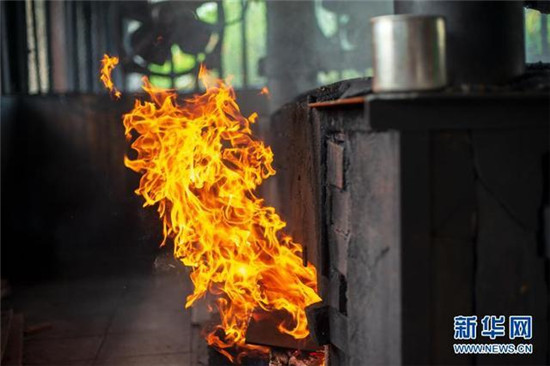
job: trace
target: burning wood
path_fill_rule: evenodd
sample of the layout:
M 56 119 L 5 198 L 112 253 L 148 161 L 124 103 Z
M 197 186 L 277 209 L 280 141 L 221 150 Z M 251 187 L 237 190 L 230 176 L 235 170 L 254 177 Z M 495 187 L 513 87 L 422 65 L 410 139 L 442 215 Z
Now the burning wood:
M 287 312 L 290 318 L 277 324 L 278 331 L 297 339 L 304 339 L 309 335 L 305 307 L 322 299 L 317 295 L 316 271 L 312 264 L 302 265 L 302 246 L 281 231 L 287 225 L 271 207 L 255 194 L 255 189 L 267 178 L 276 173 L 272 167 L 273 155 L 271 149 L 253 137 L 250 127 L 258 115 L 242 116 L 233 90 L 221 80 L 210 78 L 206 70 L 202 67 L 199 76 L 206 89 L 204 94 L 195 96 L 181 104 L 176 101 L 176 92 L 153 87 L 144 77 L 144 89 L 151 101 L 136 100 L 133 110 L 124 115 L 123 121 L 128 139 L 134 138 L 131 146 L 138 153 L 135 159 L 125 158 L 126 166 L 142 175 L 137 193 L 145 199 L 144 206 L 158 205 L 158 212 L 163 224 L 164 242 L 169 238 L 174 239 L 174 256 L 190 268 L 194 291 L 187 299 L 186 308 L 191 306 L 209 292 L 215 296 L 220 322 L 207 331 L 207 342 L 233 361 L 238 361 L 241 355 L 255 353 L 267 356 L 269 348 L 245 343 L 245 334 L 251 314 L 257 307 L 267 312 L 282 311 Z
M 292 322 L 291 315 L 284 311 L 273 311 L 269 312 L 258 309 L 252 313 L 246 332 L 246 342 L 252 344 L 267 346 L 271 346 L 286 349 L 313 351 L 317 350 L 321 347 L 311 339 L 310 334 L 305 338 L 297 339 L 288 334 L 281 333 L 278 329 L 278 325 L 285 323 Z
M 325 352 L 313 352 L 293 350 L 275 348 L 270 351 L 270 357 L 269 366 L 321 366 L 325 365 Z

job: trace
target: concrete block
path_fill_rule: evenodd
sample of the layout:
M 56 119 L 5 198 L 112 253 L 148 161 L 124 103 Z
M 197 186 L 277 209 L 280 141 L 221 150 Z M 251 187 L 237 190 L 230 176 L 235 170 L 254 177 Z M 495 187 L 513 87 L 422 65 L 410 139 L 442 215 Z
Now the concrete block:
M 331 266 L 340 272 L 342 275 L 347 276 L 348 249 L 349 245 L 350 235 L 349 233 L 344 233 L 338 230 L 334 227 L 329 228 L 329 252 L 331 260 Z
M 338 231 L 347 234 L 350 230 L 350 223 L 351 205 L 350 196 L 349 192 L 336 189 L 331 189 L 331 222 L 334 228 Z
M 330 141 L 327 141 L 327 179 L 328 183 L 338 188 L 343 189 L 345 184 L 344 169 L 344 165 L 345 149 L 343 144 Z

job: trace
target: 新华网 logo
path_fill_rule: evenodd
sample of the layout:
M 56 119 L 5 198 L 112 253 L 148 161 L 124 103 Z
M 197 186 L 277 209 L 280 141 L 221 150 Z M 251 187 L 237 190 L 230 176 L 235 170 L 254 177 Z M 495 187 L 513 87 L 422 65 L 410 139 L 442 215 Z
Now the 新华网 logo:
M 478 324 L 478 317 L 475 315 L 466 316 L 464 315 L 454 316 L 454 339 L 466 341 L 476 340 L 478 335 L 478 325 L 480 329 L 479 335 L 490 340 L 505 339 L 506 335 L 509 340 L 521 339 L 526 340 L 532 339 L 533 333 L 533 325 L 532 316 L 528 315 L 509 315 L 507 323 L 505 315 L 487 315 L 483 316 Z M 455 343 L 453 346 L 456 354 L 531 354 L 533 351 L 533 345 L 529 343 L 524 344 L 504 343 L 476 344 L 470 343 Z

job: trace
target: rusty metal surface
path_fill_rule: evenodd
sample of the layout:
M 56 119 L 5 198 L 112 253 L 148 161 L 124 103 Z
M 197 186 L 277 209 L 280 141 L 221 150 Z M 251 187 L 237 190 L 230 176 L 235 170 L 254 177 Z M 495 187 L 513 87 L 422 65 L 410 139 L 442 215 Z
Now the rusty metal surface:
M 346 105 L 361 104 L 364 102 L 365 98 L 364 96 L 360 96 L 358 97 L 354 97 L 334 100 L 324 101 L 309 103 L 308 106 L 312 108 L 326 107 L 337 106 Z

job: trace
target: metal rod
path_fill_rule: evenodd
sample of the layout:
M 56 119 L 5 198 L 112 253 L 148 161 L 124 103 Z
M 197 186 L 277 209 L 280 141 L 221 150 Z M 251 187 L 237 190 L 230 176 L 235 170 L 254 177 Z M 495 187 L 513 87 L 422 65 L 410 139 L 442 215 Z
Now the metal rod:
M 36 11 L 36 6 L 35 1 L 29 1 L 31 13 L 32 30 L 34 32 L 32 33 L 34 48 L 34 54 L 35 72 L 37 87 L 37 92 L 39 95 L 42 91 L 41 79 L 40 74 L 39 49 L 38 51 L 38 34 L 37 30 Z
M 91 12 L 90 21 L 90 38 L 91 48 L 90 46 L 91 62 L 92 62 L 91 69 L 89 70 L 91 77 L 90 89 L 94 92 L 100 92 L 99 84 L 96 79 L 97 71 L 100 67 L 100 61 L 101 56 L 100 52 L 101 32 L 104 27 L 99 24 L 99 19 L 104 19 L 98 17 L 100 10 L 100 2 L 92 2 L 90 12 Z
M 24 2 L 14 2 L 12 6 L 14 7 L 12 15 L 14 15 L 14 22 L 15 27 L 10 29 L 16 29 L 15 32 L 16 44 L 12 45 L 13 49 L 17 50 L 14 56 L 11 60 L 16 62 L 18 73 L 16 81 L 16 87 L 14 92 L 28 93 L 29 89 L 29 84 L 28 65 L 29 57 L 27 39 L 26 14 Z M 13 68 L 14 63 L 11 64 Z
M 78 35 L 79 31 L 78 26 L 78 10 L 79 2 L 75 2 L 71 10 L 72 15 L 70 21 L 71 31 L 73 35 L 72 38 L 72 53 L 71 55 L 73 66 L 71 71 L 73 72 L 73 91 L 80 91 L 80 78 L 79 69 L 78 46 Z
M 242 46 L 243 70 L 242 68 L 243 76 L 243 88 L 246 88 L 248 85 L 248 62 L 247 55 L 248 57 L 247 46 L 246 32 L 247 28 L 246 23 L 247 17 L 246 15 L 247 11 L 246 0 L 241 1 L 241 36 Z
M 71 1 L 63 2 L 65 14 L 65 27 L 66 31 L 64 33 L 66 44 L 67 56 L 64 63 L 66 67 L 67 81 L 67 91 L 76 91 L 77 89 L 78 82 L 77 61 L 75 48 L 76 44 L 76 33 L 76 20 L 75 3 Z
M 96 74 L 93 69 L 93 63 L 96 58 L 93 53 L 92 32 L 92 8 L 91 10 L 92 3 L 87 1 L 82 2 L 83 26 L 83 34 L 86 47 L 83 53 L 85 57 L 85 65 L 86 69 L 84 74 L 86 79 L 85 84 L 85 90 L 89 92 L 93 92 L 93 82 Z
M 50 84 L 50 90 L 57 93 L 69 91 L 70 85 L 70 80 L 71 74 L 68 70 L 69 66 L 70 42 L 70 35 L 66 33 L 67 27 L 67 8 L 69 2 L 53 1 L 48 3 L 50 21 L 48 31 L 49 39 L 48 37 L 50 53 L 49 73 L 52 79 L 52 84 Z
M 347 105 L 360 104 L 364 103 L 365 99 L 364 95 L 359 97 L 354 97 L 350 98 L 342 99 L 327 101 L 308 103 L 308 107 L 313 108 L 325 107 L 329 107 L 343 105 Z
M 1 48 L 2 66 L 1 70 L 2 82 L 2 94 L 11 94 L 11 83 L 10 66 L 10 62 L 8 42 L 8 31 L 6 23 L 6 7 L 5 2 L 0 2 L 1 10 L 0 14 L 2 23 L 1 26 L 2 31 L 1 34 Z
M 53 89 L 53 77 L 52 56 L 52 52 L 51 29 L 51 2 L 44 2 L 45 10 L 45 30 L 46 50 L 47 64 L 46 68 L 48 80 L 48 89 L 46 92 L 50 93 Z
M 218 57 L 219 71 L 220 78 L 224 78 L 223 67 L 223 62 L 221 56 L 221 49 L 223 46 L 224 35 L 225 29 L 224 25 L 225 21 L 225 13 L 223 5 L 223 1 L 217 2 L 217 25 L 219 33 L 219 39 L 216 48 L 220 47 L 220 52 L 217 52 Z

